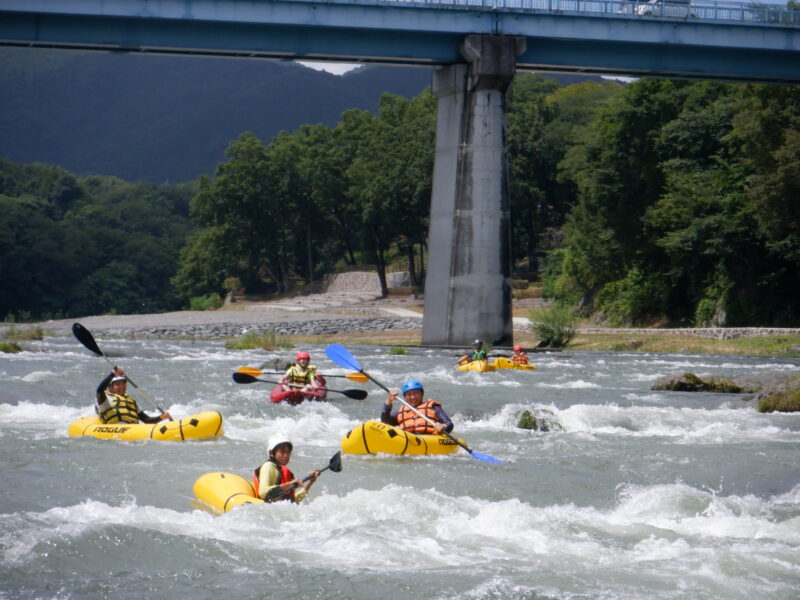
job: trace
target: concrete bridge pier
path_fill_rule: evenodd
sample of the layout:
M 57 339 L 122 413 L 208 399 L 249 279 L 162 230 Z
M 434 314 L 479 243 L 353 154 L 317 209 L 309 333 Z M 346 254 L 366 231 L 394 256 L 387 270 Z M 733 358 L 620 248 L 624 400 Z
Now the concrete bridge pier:
M 470 34 L 462 41 L 461 54 L 468 64 L 456 64 L 436 70 L 433 77 L 433 90 L 437 97 L 437 128 L 429 234 L 428 272 L 426 278 L 422 344 L 427 345 L 454 345 L 468 347 L 476 337 L 495 345 L 512 344 L 510 226 L 508 188 L 507 148 L 505 126 L 505 94 L 514 76 L 516 59 L 525 49 L 524 37 Z

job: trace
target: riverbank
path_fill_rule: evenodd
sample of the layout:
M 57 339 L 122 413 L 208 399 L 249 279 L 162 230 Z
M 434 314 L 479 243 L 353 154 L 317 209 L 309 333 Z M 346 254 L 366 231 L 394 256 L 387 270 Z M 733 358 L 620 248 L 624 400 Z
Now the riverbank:
M 21 329 L 35 325 L 49 335 L 69 335 L 73 323 L 79 321 L 88 329 L 104 337 L 184 339 L 233 339 L 251 333 L 273 333 L 289 344 L 328 343 L 334 341 L 342 343 L 411 346 L 421 345 L 422 335 L 423 300 L 410 295 L 379 298 L 378 291 L 359 279 L 365 274 L 342 274 L 326 292 L 278 299 L 243 297 L 216 310 L 129 315 L 104 315 L 55 320 L 16 326 Z M 739 355 L 800 357 L 800 329 L 758 328 L 619 329 L 582 325 L 567 348 L 572 350 L 698 354 L 735 354 Z M 514 343 L 527 348 L 535 348 L 540 340 L 530 331 L 528 319 L 521 315 L 541 307 L 536 299 L 514 301 Z M 4 337 L 4 331 L 15 325 L 3 322 L 0 326 L 0 338 Z

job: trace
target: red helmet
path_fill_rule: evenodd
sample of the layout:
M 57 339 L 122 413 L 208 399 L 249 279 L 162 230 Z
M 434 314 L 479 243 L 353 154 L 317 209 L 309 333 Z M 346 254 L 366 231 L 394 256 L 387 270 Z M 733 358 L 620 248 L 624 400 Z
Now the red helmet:
M 295 358 L 296 360 L 305 359 L 309 359 L 310 361 L 310 356 L 308 352 L 307 352 L 302 351 L 297 353 Z
M 516 352 L 520 352 L 522 351 L 522 347 L 520 346 L 514 346 L 513 349 Z

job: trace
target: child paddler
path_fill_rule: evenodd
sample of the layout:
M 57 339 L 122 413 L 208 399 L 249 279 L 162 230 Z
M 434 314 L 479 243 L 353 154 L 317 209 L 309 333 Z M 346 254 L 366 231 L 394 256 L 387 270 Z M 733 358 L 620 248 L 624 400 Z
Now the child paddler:
M 305 389 L 306 390 L 318 388 L 316 367 L 310 365 L 310 356 L 308 352 L 301 351 L 296 354 L 295 360 L 295 364 L 290 366 L 280 381 L 284 391 L 289 391 Z
M 308 491 L 320 474 L 319 470 L 312 471 L 309 476 L 309 480 L 305 482 L 295 477 L 288 466 L 293 448 L 293 444 L 285 434 L 279 433 L 270 438 L 267 446 L 269 459 L 254 471 L 254 487 L 258 496 L 268 502 L 280 500 L 291 500 L 297 503 L 301 502 L 307 495 Z
M 402 384 L 402 391 L 406 402 L 433 422 L 433 425 L 421 417 L 415 412 L 404 405 L 395 414 L 391 413 L 393 403 L 399 394 L 397 389 L 390 390 L 381 414 L 381 421 L 407 431 L 419 434 L 440 434 L 444 432 L 450 433 L 453 429 L 454 425 L 442 407 L 440 403 L 434 401 L 430 398 L 423 402 L 424 390 L 420 381 L 411 379 Z

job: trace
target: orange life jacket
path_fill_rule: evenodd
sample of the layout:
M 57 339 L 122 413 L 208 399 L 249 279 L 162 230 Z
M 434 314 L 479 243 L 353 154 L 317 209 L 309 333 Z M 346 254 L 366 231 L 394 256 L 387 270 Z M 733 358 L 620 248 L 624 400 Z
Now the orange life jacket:
M 435 434 L 436 430 L 433 426 L 415 412 L 404 405 L 398 412 L 396 417 L 399 428 L 413 433 L 422 434 Z M 437 422 L 438 418 L 434 407 L 442 405 L 432 400 L 428 400 L 416 407 L 416 410 L 427 417 L 432 421 Z
M 280 485 L 294 480 L 295 478 L 291 470 L 286 465 L 279 465 L 276 461 L 270 460 L 277 466 L 279 473 L 279 478 L 275 485 L 279 486 Z M 256 494 L 259 494 L 259 486 L 261 465 L 254 471 L 253 484 Z M 281 494 L 280 499 L 283 500 L 290 500 L 294 501 L 295 497 L 295 490 L 292 489 Z
M 522 353 L 520 354 L 514 354 L 512 357 L 512 361 L 517 364 L 528 364 L 529 360 L 527 354 Z

